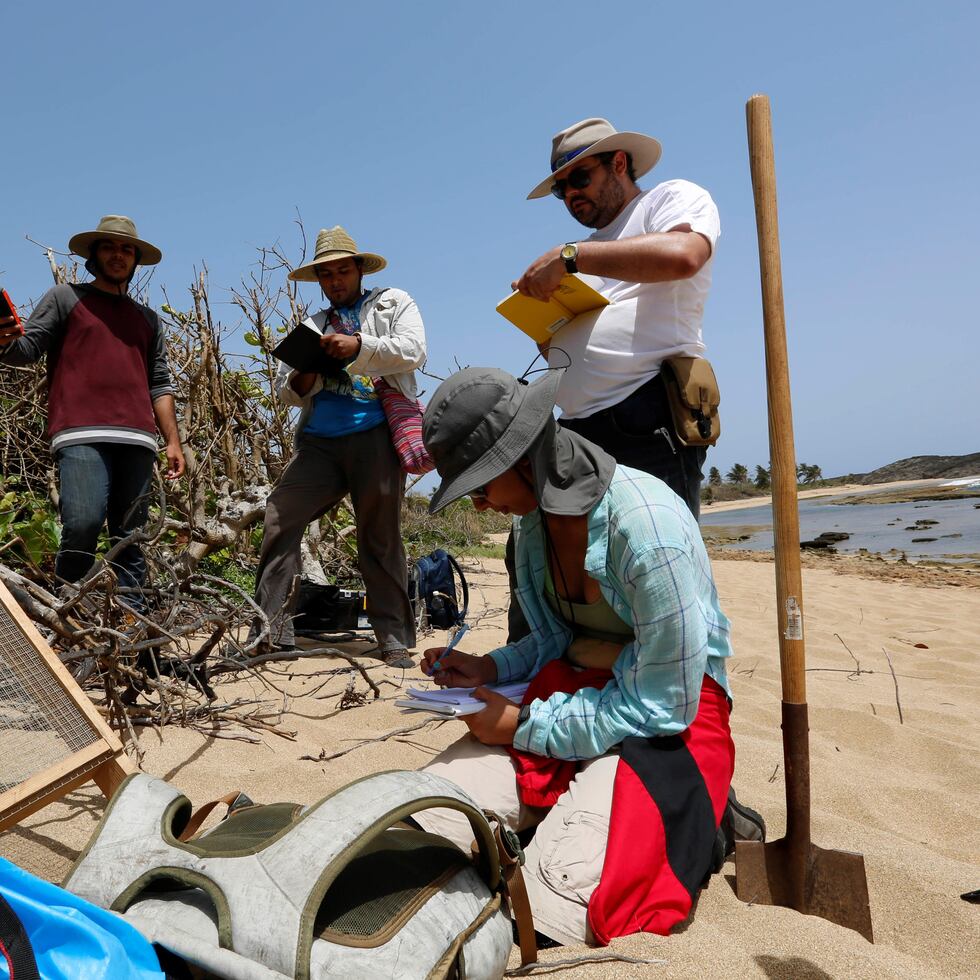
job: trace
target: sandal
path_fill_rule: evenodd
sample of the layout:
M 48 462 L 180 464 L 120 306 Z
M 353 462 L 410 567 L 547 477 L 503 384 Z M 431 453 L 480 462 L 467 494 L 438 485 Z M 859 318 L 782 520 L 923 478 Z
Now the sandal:
M 376 655 L 385 665 L 394 668 L 409 669 L 415 667 L 415 662 L 405 648 L 397 648 L 388 651 L 380 652 Z

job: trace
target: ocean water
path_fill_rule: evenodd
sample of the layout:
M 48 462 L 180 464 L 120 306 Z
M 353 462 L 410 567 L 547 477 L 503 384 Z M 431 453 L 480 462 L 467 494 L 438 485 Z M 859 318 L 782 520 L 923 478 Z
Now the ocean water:
M 980 498 L 883 504 L 839 504 L 834 496 L 799 501 L 800 540 L 810 540 L 827 531 L 848 532 L 851 538 L 833 545 L 839 553 L 854 553 L 862 549 L 896 559 L 903 554 L 912 562 L 924 559 L 954 563 L 976 561 L 980 552 Z M 715 513 L 702 513 L 701 525 L 734 528 L 745 526 L 765 526 L 746 540 L 726 546 L 747 550 L 769 550 L 773 548 L 772 513 L 769 503 L 761 506 Z M 922 519 L 937 523 L 909 529 Z M 912 541 L 921 538 L 936 539 L 929 541 Z

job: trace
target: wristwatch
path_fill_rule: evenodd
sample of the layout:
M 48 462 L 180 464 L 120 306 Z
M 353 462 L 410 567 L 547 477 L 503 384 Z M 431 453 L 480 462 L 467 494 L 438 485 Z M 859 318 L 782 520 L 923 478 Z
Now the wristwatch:
M 570 242 L 563 245 L 560 251 L 560 256 L 564 262 L 566 271 L 571 274 L 577 273 L 578 269 L 576 262 L 578 255 L 579 247 L 577 242 Z
M 518 717 L 518 725 L 522 724 L 528 720 L 530 716 L 530 711 L 531 707 L 530 704 L 525 704 L 520 709 Z

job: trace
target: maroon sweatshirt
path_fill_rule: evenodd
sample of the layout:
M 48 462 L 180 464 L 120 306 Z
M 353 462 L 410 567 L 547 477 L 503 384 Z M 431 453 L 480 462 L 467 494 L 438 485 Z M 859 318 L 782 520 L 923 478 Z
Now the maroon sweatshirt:
M 151 402 L 162 395 L 173 393 L 162 327 L 155 311 L 125 295 L 111 295 L 90 285 L 57 285 L 42 297 L 25 326 L 25 334 L 0 351 L 0 363 L 23 365 L 33 363 L 46 353 L 49 388 L 48 430 L 53 450 L 76 443 L 121 442 L 157 449 L 156 424 Z

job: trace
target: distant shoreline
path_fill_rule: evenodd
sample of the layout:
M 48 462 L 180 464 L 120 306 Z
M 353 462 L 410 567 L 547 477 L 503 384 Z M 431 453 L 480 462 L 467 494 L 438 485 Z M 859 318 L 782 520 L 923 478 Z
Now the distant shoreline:
M 952 482 L 944 478 L 927 479 L 906 481 L 898 481 L 876 484 L 863 484 L 853 483 L 810 489 L 798 490 L 798 498 L 802 500 L 830 496 L 839 496 L 857 492 L 870 494 L 875 492 L 907 488 L 938 486 Z M 772 495 L 760 495 L 741 499 L 702 504 L 701 509 L 702 514 L 739 510 L 771 504 Z
M 920 558 L 910 561 L 876 553 L 861 553 L 829 551 L 804 551 L 801 556 L 804 567 L 835 567 L 847 573 L 872 578 L 905 581 L 932 586 L 961 585 L 980 588 L 980 563 L 973 561 L 951 563 L 931 558 Z M 773 552 L 769 550 L 750 550 L 731 547 L 741 536 L 768 528 L 768 524 L 740 525 L 737 517 L 729 524 L 702 526 L 706 545 L 713 560 L 758 561 L 773 561 Z M 944 486 L 955 492 L 952 481 L 942 478 L 872 484 L 851 484 L 800 490 L 797 497 L 801 500 L 842 496 L 853 498 L 856 492 L 871 497 L 896 491 L 928 490 Z M 772 495 L 761 496 L 702 505 L 701 515 L 741 511 L 771 505 Z

